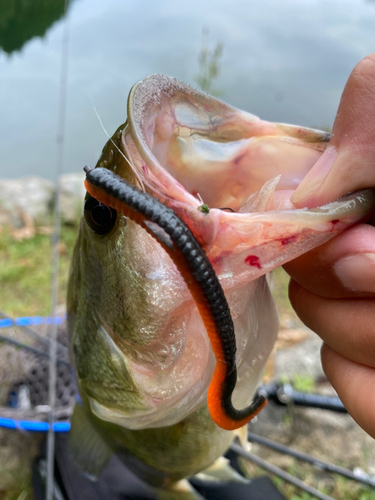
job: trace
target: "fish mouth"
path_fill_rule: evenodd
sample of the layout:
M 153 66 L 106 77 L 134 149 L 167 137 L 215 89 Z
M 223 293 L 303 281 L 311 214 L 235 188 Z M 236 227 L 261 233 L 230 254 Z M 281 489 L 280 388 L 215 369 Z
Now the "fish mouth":
M 106 163 L 119 174 L 131 170 L 135 183 L 174 210 L 188 226 L 206 252 L 222 285 L 231 310 L 236 333 L 238 382 L 232 398 L 238 408 L 248 405 L 253 396 L 277 334 L 278 324 L 277 315 L 264 275 L 273 269 L 323 243 L 366 215 L 375 204 L 374 192 L 369 190 L 352 194 L 325 206 L 313 209 L 295 209 L 290 200 L 291 195 L 327 148 L 329 137 L 326 132 L 267 122 L 198 91 L 175 79 L 159 75 L 151 75 L 134 86 L 129 95 L 127 125 L 120 130 L 119 145 L 125 159 L 123 166 L 113 163 L 106 148 L 98 164 Z M 168 255 L 143 229 L 129 222 L 127 243 L 134 261 L 132 271 L 143 284 L 144 301 L 147 305 L 147 324 L 143 324 L 133 307 L 134 323 L 140 322 L 138 337 L 153 337 L 147 342 L 122 334 L 117 320 L 106 319 L 105 334 L 110 336 L 117 350 L 115 355 L 123 364 L 143 402 L 135 411 L 115 404 L 110 407 L 93 394 L 89 402 L 93 412 L 103 419 L 134 429 L 172 425 L 204 405 L 215 362 L 202 321 L 183 280 L 176 272 Z
M 251 114 L 232 107 L 173 78 L 161 75 L 152 75 L 133 85 L 128 100 L 128 121 L 121 138 L 123 151 L 129 160 L 139 184 L 178 214 L 189 227 L 206 252 L 220 278 L 226 280 L 228 258 L 236 260 L 235 273 L 240 275 L 240 281 L 253 279 L 323 243 L 366 215 L 373 205 L 374 193 L 369 190 L 348 196 L 340 201 L 340 205 L 331 204 L 313 209 L 297 209 L 290 200 L 292 194 L 329 146 L 330 136 L 327 132 L 285 124 L 267 122 Z M 223 286 L 230 286 L 228 280 Z
M 128 121 L 130 134 L 124 133 L 125 147 L 145 185 L 164 198 L 171 198 L 182 203 L 190 204 L 196 208 L 204 203 L 211 208 L 229 207 L 236 212 L 246 211 L 245 203 L 249 197 L 260 190 L 271 179 L 278 178 L 275 188 L 279 194 L 295 190 L 301 181 L 327 147 L 330 135 L 325 132 L 282 124 L 268 123 L 251 114 L 234 108 L 175 79 L 159 75 L 152 75 L 137 83 L 131 90 L 128 101 Z

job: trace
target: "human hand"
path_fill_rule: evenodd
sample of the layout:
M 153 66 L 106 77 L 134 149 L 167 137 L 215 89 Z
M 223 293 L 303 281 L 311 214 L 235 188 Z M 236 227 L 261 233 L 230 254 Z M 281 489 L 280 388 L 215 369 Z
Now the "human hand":
M 321 336 L 324 342 L 321 353 L 324 371 L 349 412 L 361 427 L 375 438 L 375 228 L 371 224 L 359 224 L 343 233 L 324 245 L 307 253 L 284 266 L 292 278 L 289 289 L 290 299 L 295 310 L 305 324 Z M 364 59 L 355 67 L 345 87 L 333 128 L 331 143 L 320 161 L 307 176 L 293 195 L 292 200 L 297 207 L 312 207 L 325 204 L 347 193 L 368 187 L 375 188 L 375 53 Z

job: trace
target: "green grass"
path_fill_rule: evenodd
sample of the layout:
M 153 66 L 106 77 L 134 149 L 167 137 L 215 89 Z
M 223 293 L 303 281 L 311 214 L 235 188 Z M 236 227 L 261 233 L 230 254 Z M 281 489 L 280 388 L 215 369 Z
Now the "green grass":
M 19 242 L 14 241 L 7 231 L 3 230 L 0 239 L 0 310 L 11 316 L 49 315 L 51 307 L 51 297 L 52 250 L 50 236 L 38 235 L 30 239 Z M 64 304 L 65 300 L 69 268 L 77 230 L 71 227 L 63 227 L 61 234 L 59 272 L 59 303 Z
M 293 376 L 292 381 L 292 385 L 295 390 L 301 392 L 309 393 L 313 393 L 315 389 L 316 383 L 315 378 L 309 375 L 297 375 L 297 374 Z

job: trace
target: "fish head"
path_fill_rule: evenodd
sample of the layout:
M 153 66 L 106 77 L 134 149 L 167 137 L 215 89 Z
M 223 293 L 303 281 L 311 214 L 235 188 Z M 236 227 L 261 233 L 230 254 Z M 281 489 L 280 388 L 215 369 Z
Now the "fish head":
M 233 396 L 234 405 L 240 408 L 250 403 L 278 331 L 277 314 L 265 276 L 271 270 L 325 242 L 369 213 L 375 202 L 374 192 L 370 190 L 350 194 L 323 207 L 296 209 L 290 201 L 291 196 L 302 180 L 329 149 L 329 133 L 304 128 L 267 122 L 196 90 L 172 78 L 153 75 L 135 84 L 128 98 L 128 121 L 118 129 L 103 150 L 98 166 L 107 168 L 151 194 L 176 212 L 188 226 L 205 251 L 222 285 L 231 311 L 236 333 L 238 381 Z M 162 246 L 141 227 L 121 214 L 113 213 L 110 226 L 98 231 L 92 224 L 93 199 L 87 194 L 84 213 L 73 258 L 68 297 L 69 330 L 78 386 L 93 413 L 101 419 L 132 429 L 173 425 L 206 403 L 207 391 L 215 365 L 215 359 L 201 318 L 186 284 Z M 162 229 L 155 227 L 154 232 L 157 237 Z

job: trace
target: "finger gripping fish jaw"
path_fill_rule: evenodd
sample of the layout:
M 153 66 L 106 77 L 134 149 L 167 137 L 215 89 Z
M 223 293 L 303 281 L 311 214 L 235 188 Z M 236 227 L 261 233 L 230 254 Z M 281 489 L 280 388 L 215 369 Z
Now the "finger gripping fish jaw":
M 170 256 L 184 279 L 191 293 L 207 331 L 216 359 L 216 367 L 208 391 L 207 402 L 211 417 L 217 425 L 226 430 L 234 430 L 248 423 L 266 404 L 266 398 L 258 394 L 249 406 L 239 411 L 232 405 L 232 396 L 237 380 L 236 357 L 236 342 L 233 323 L 229 307 L 220 283 L 212 266 L 204 251 L 186 225 L 173 210 L 167 207 L 156 198 L 144 192 L 109 170 L 100 167 L 93 170 L 85 168 L 86 176 L 85 187 L 92 196 L 104 204 L 122 213 L 141 226 L 160 243 Z M 165 243 L 164 238 L 160 238 L 150 223 L 157 224 L 170 239 L 174 246 Z

